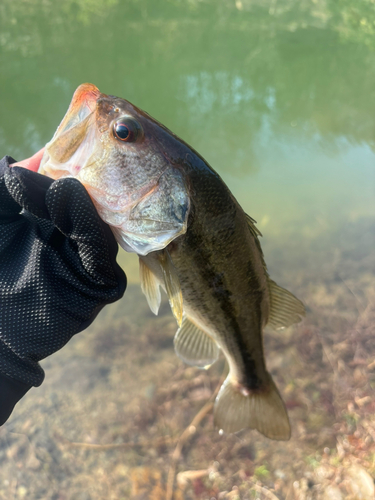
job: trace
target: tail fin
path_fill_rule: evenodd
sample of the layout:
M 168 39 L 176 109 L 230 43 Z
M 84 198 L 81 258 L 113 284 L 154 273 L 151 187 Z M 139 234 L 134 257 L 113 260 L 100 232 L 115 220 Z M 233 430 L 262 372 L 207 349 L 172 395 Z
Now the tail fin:
M 214 410 L 214 416 L 215 426 L 228 433 L 236 432 L 245 428 L 256 429 L 265 436 L 271 439 L 280 440 L 289 440 L 291 432 L 289 421 L 285 406 L 277 389 L 270 375 L 267 374 L 269 379 L 267 384 L 263 390 L 255 391 L 245 395 L 234 386 L 229 375 L 224 382 L 216 398 Z

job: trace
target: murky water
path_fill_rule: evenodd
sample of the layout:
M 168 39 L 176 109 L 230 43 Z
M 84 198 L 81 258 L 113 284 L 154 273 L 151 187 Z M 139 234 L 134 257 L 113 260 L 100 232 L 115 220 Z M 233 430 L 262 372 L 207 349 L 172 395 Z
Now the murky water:
M 67 108 L 75 88 L 82 82 L 93 82 L 103 92 L 122 96 L 150 113 L 198 150 L 223 178 L 247 212 L 256 219 L 263 234 L 262 244 L 272 277 L 299 296 L 309 306 L 306 321 L 288 332 L 266 335 L 267 360 L 287 404 L 293 428 L 293 437 L 289 444 L 272 443 L 254 432 L 243 432 L 238 436 L 220 437 L 213 428 L 210 410 L 186 442 L 178 458 L 173 454 L 179 437 L 211 396 L 221 375 L 222 363 L 207 373 L 184 366 L 173 353 L 172 338 L 176 326 L 166 304 L 159 317 L 153 318 L 138 288 L 137 260 L 123 253 L 120 258 L 131 283 L 123 302 L 105 310 L 94 325 L 44 364 L 47 378 L 42 387 L 31 391 L 0 433 L 0 498 L 61 499 L 140 498 L 165 498 L 173 477 L 174 498 L 263 498 L 265 488 L 277 498 L 323 498 L 333 486 L 343 498 L 365 482 L 361 474 L 374 475 L 374 382 L 371 363 L 375 358 L 374 333 L 375 155 L 375 26 L 374 5 L 368 1 L 234 1 L 70 0 L 59 2 L 36 0 L 2 0 L 0 7 L 0 156 L 8 154 L 19 160 L 35 152 L 49 140 Z

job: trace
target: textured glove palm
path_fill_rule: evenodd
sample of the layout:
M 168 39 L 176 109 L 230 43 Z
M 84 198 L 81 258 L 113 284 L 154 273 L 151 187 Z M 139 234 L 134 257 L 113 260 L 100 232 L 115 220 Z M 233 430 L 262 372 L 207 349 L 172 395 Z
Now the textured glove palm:
M 83 330 L 92 322 L 104 305 L 118 300 L 124 293 L 126 286 L 126 276 L 116 262 L 118 247 L 110 229 L 99 217 L 92 202 L 83 186 L 75 179 L 62 179 L 55 181 L 41 175 L 19 167 L 8 168 L 14 161 L 11 157 L 5 157 L 0 164 L 0 374 L 23 387 L 38 386 L 43 382 L 44 373 L 38 362 L 64 346 L 74 334 Z M 0 425 L 4 420 L 1 415 L 7 413 L 2 396 L 8 389 L 0 379 Z

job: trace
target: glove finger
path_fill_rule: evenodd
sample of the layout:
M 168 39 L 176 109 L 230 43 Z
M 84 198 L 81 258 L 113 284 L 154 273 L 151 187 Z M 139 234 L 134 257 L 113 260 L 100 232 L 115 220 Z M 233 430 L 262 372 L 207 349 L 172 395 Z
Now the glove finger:
M 54 181 L 48 177 L 21 167 L 15 167 L 17 166 L 7 169 L 4 176 L 6 187 L 13 198 L 21 207 L 38 217 L 49 219 L 48 211 L 45 202 L 46 193 L 48 189 Z
M 20 205 L 15 201 L 9 192 L 7 187 L 5 183 L 5 174 L 10 170 L 9 165 L 10 163 L 15 161 L 12 157 L 6 156 L 0 160 L 0 217 L 5 217 L 6 219 L 10 216 L 16 215 L 20 213 L 21 209 Z
M 122 294 L 125 290 L 126 282 L 125 274 L 115 261 L 118 250 L 118 246 L 112 232 L 99 216 L 91 199 L 83 185 L 77 180 L 70 178 L 56 180 L 49 189 L 46 195 L 46 204 L 52 221 L 59 230 L 66 236 L 77 243 L 82 263 L 86 270 L 97 282 L 106 283 L 111 286 L 116 286 L 120 283 L 124 284 Z

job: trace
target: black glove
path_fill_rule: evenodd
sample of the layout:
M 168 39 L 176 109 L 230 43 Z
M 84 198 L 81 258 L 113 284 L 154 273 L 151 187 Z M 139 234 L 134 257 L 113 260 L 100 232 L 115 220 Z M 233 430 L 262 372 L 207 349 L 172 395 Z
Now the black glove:
M 37 362 L 63 347 L 73 335 L 87 328 L 105 305 L 121 298 L 126 288 L 126 276 L 116 262 L 118 246 L 110 228 L 100 219 L 92 202 L 84 187 L 76 179 L 62 179 L 55 181 L 47 177 L 20 167 L 8 167 L 16 161 L 6 156 L 0 162 L 0 426 L 6 421 L 19 399 L 33 386 L 39 386 L 44 378 L 44 372 Z

